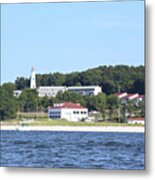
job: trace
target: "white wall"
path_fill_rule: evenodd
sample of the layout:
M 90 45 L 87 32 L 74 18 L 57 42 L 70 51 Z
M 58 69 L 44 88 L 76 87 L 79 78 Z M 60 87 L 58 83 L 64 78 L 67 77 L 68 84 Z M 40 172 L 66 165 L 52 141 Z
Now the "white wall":
M 62 109 L 61 113 L 61 117 L 68 120 L 69 121 L 80 121 L 82 119 L 86 119 L 88 116 L 88 111 L 85 107 L 85 109 L 64 109 L 66 108 Z M 83 113 L 83 115 L 81 112 L 86 112 L 86 114 Z M 75 112 L 79 112 L 80 113 L 73 113 Z
M 102 92 L 102 90 L 100 86 L 76 86 L 78 87 L 74 86 L 70 86 L 72 87 L 68 87 L 68 91 L 79 93 L 82 95 L 97 95 Z
M 51 96 L 54 97 L 56 96 L 58 92 L 65 92 L 66 91 L 66 87 L 61 86 L 59 87 L 53 86 L 55 87 L 49 87 L 51 86 L 47 87 L 49 86 L 43 86 L 45 87 L 40 86 L 38 90 L 39 96 L 40 97 L 48 96 L 51 97 Z
M 71 109 L 65 108 L 61 109 L 57 108 L 53 109 L 55 108 L 51 109 L 53 108 L 49 109 L 48 110 L 48 118 L 53 118 L 51 117 L 50 116 L 51 111 L 53 115 L 54 113 L 57 117 L 57 115 L 59 116 L 60 114 L 60 118 L 57 119 L 65 119 L 69 121 L 81 121 L 79 120 L 88 118 L 88 109 L 84 108 L 85 109 Z M 75 113 L 75 112 L 79 112 L 80 113 Z M 86 113 L 81 113 L 81 112 L 85 112 Z M 54 118 L 52 119 L 56 119 L 58 118 Z
M 144 124 L 144 121 L 132 120 L 128 120 L 128 124 Z

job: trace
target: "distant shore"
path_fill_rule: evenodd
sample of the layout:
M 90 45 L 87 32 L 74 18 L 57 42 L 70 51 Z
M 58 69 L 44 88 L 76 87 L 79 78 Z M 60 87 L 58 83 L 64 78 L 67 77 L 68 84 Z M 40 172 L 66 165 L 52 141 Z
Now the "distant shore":
M 22 126 L 1 126 L 1 130 L 9 130 L 26 131 L 69 131 L 75 131 L 81 132 L 79 131 L 86 132 L 128 132 L 139 133 L 143 133 L 145 132 L 145 128 L 144 127 L 136 126 Z

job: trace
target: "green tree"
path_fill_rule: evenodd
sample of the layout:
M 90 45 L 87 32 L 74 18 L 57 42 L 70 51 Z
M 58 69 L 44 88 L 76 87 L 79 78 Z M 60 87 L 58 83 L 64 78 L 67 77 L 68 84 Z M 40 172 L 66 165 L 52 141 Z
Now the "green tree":
M 4 82 L 3 87 L 7 93 L 9 97 L 13 97 L 13 92 L 16 88 L 15 84 L 11 83 L 5 83 Z
M 102 93 L 100 93 L 96 96 L 93 96 L 91 99 L 92 103 L 91 101 L 92 108 L 93 106 L 95 111 L 96 110 L 100 112 L 102 114 L 103 120 L 106 120 L 106 109 L 107 107 L 106 102 L 107 104 L 106 100 L 107 102 L 106 98 L 106 94 Z
M 46 112 L 47 112 L 48 108 L 48 106 L 53 106 L 54 100 L 54 99 L 55 98 L 46 96 L 44 97 L 39 98 L 39 104 L 38 102 L 39 110 Z
M 33 112 L 37 110 L 39 103 L 38 99 L 38 95 L 37 91 L 33 89 L 27 89 L 29 88 L 25 89 L 24 89 L 21 94 L 19 98 L 20 110 L 26 112 Z
M 30 87 L 30 79 L 28 79 L 24 77 L 18 77 L 15 81 L 15 83 L 16 89 L 21 90 L 23 90 L 25 88 Z
M 17 114 L 17 104 L 16 100 L 13 96 L 12 94 L 14 93 L 11 93 L 11 87 L 14 87 L 10 84 L 5 84 L 4 86 L 0 86 L 0 120 L 12 119 L 16 118 Z M 9 86 L 10 88 L 8 88 Z
M 114 120 L 112 119 L 115 118 L 116 118 L 117 114 L 117 110 L 119 107 L 119 99 L 114 95 L 109 95 L 107 98 L 107 106 L 109 110 L 109 115 L 110 119 Z
M 134 100 L 128 100 L 127 107 L 129 115 L 130 116 L 134 115 L 135 111 L 135 104 Z
M 59 102 L 66 102 L 64 101 L 69 102 L 80 103 L 81 105 L 86 106 L 85 96 L 83 96 L 78 93 L 66 91 L 67 92 L 62 93 L 64 92 L 59 92 L 56 97 L 56 101 Z
M 62 86 L 89 85 L 98 85 L 102 87 L 103 92 L 107 94 L 111 94 L 116 92 L 119 90 L 123 92 L 137 93 L 138 91 L 141 95 L 145 93 L 145 67 L 143 66 L 134 66 L 118 65 L 116 66 L 101 66 L 84 71 L 80 72 L 74 72 L 66 74 L 59 73 L 59 72 L 47 74 L 38 74 L 36 75 L 37 85 L 40 86 L 52 86 L 50 85 L 57 86 Z M 29 87 L 30 82 L 29 79 L 22 77 L 18 77 L 15 82 L 16 88 L 19 89 L 23 89 L 27 87 Z
M 145 83 L 144 76 L 140 77 L 136 80 L 134 82 L 132 88 L 131 86 L 132 91 L 137 92 L 140 94 L 145 94 Z
M 141 117 L 145 118 L 145 102 L 144 101 L 140 101 L 139 103 L 140 115 Z
M 62 85 L 65 81 L 65 75 L 62 74 L 58 72 L 51 74 L 50 75 L 48 79 L 48 85 L 58 86 Z

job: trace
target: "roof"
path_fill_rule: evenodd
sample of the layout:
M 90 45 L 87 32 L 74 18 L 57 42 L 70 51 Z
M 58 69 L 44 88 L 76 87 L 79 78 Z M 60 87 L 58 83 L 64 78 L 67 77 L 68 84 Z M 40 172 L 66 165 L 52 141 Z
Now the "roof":
M 128 118 L 128 120 L 132 121 L 136 121 L 134 120 L 139 121 L 144 121 L 144 118 Z
M 56 106 L 50 107 L 47 108 L 51 109 L 87 109 L 79 104 L 74 103 L 70 102 L 65 102 L 63 103 L 62 103 Z
M 100 86 L 69 86 L 68 88 L 69 90 L 76 89 L 91 89 L 92 88 L 93 89 L 98 88 L 102 89 L 101 88 Z
M 144 95 L 140 95 L 137 93 L 133 94 L 125 93 L 127 92 L 121 93 L 123 92 L 117 92 L 119 93 L 115 93 L 115 97 L 116 96 L 122 99 L 135 99 L 139 98 L 144 99 L 145 96 Z
M 124 94 L 124 93 L 119 92 L 114 94 L 116 95 L 117 96 Z
M 146 96 L 142 95 L 139 95 L 139 98 L 144 98 Z
M 134 99 L 135 99 L 139 97 L 139 95 L 137 94 L 128 94 L 122 98 L 125 99 L 131 99 L 129 98 Z
M 123 92 L 118 92 L 114 94 L 116 96 L 120 98 L 122 98 L 128 94 L 125 92 L 121 93 Z
M 66 89 L 66 87 L 64 86 L 40 86 L 39 89 Z

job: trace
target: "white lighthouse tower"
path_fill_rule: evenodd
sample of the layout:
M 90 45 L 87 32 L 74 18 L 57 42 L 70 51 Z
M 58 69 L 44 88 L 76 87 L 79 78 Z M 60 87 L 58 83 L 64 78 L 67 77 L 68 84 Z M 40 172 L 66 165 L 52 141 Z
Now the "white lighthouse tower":
M 31 74 L 30 85 L 30 89 L 35 89 L 36 87 L 36 82 L 35 71 L 33 67 L 32 66 Z

